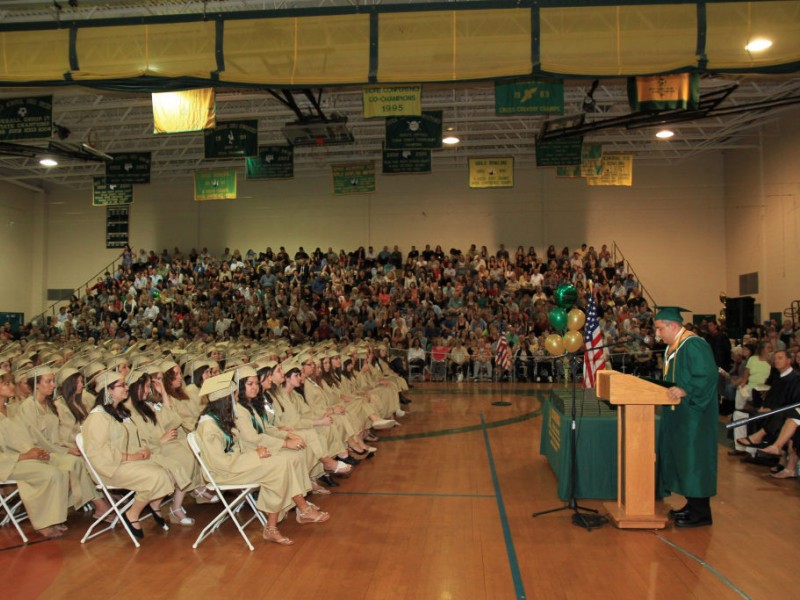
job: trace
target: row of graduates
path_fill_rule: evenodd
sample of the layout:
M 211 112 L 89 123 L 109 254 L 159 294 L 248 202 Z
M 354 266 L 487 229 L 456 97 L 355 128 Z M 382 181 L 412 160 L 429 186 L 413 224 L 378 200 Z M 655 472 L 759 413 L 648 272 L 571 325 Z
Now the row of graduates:
M 359 463 L 375 454 L 376 431 L 398 425 L 395 419 L 405 415 L 399 404 L 407 383 L 388 368 L 384 350 L 353 346 L 340 351 L 327 344 L 293 354 L 291 348 L 250 349 L 250 356 L 231 357 L 228 370 L 220 373 L 225 358 L 215 349 L 200 355 L 175 352 L 183 367 L 159 350 L 132 358 L 122 355 L 69 361 L 66 365 L 40 364 L 13 374 L 1 368 L 10 365 L 0 361 L 0 480 L 15 480 L 33 527 L 48 537 L 59 537 L 66 529 L 67 511 L 94 503 L 94 517 L 112 519 L 109 506 L 93 485 L 75 442 L 81 432 L 86 456 L 106 484 L 135 491 L 135 500 L 124 515 L 134 535 L 144 537 L 139 518 L 148 512 L 161 527 L 169 527 L 159 510 L 167 496 L 173 496 L 167 521 L 190 527 L 194 522 L 182 503 L 190 491 L 198 503 L 219 501 L 206 489 L 201 470 L 187 443 L 187 434 L 194 430 L 205 461 L 217 483 L 260 483 L 257 506 L 268 516 L 263 539 L 286 545 L 292 542 L 277 530 L 277 523 L 293 507 L 299 523 L 322 523 L 330 516 L 304 497 L 309 493 L 324 495 Z

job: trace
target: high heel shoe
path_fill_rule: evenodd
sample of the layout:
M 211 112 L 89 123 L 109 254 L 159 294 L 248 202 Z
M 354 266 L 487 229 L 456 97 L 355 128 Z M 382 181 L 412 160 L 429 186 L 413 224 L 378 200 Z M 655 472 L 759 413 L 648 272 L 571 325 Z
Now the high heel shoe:
M 341 484 L 336 481 L 331 476 L 327 475 L 323 475 L 318 478 L 318 481 L 330 487 L 339 487 Z
M 162 516 L 159 511 L 154 509 L 148 505 L 148 510 L 154 520 L 161 529 L 165 531 L 169 531 L 169 526 L 166 520 Z
M 358 456 L 364 456 L 367 452 L 367 450 L 359 451 L 354 448 L 353 447 L 348 445 L 348 447 L 349 451 L 357 455 Z
M 265 526 L 263 532 L 262 536 L 263 540 L 275 543 L 282 545 L 292 545 L 293 541 L 280 533 L 277 527 L 271 526 Z
M 126 513 L 122 512 L 122 517 L 128 529 L 137 539 L 141 539 L 144 537 L 144 533 L 138 520 L 134 521 L 130 521 Z M 133 527 L 133 523 L 139 524 L 139 529 Z
M 189 517 L 185 510 L 182 506 L 176 510 L 170 509 L 169 514 L 169 519 L 171 523 L 176 524 L 183 526 L 191 526 L 195 524 L 195 519 Z M 184 513 L 181 518 L 180 513 Z

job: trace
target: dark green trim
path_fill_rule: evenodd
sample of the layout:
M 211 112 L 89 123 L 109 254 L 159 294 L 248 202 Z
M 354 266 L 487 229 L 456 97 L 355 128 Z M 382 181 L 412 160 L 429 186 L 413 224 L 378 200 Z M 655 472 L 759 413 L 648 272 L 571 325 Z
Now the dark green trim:
M 77 48 L 78 28 L 73 26 L 69 31 L 69 57 L 70 69 L 73 71 L 79 71 L 80 69 Z
M 377 78 L 379 63 L 378 64 L 379 52 L 379 18 L 377 13 L 371 11 L 369 26 L 369 64 L 368 79 L 369 83 L 377 83 Z
M 707 24 L 707 17 L 706 4 L 703 0 L 697 3 L 697 38 L 696 53 L 698 61 L 698 68 L 703 70 L 706 68 L 708 60 L 706 54 Z
M 413 493 L 391 492 L 349 491 L 334 491 L 335 495 L 371 495 L 375 496 L 426 497 L 464 498 L 472 499 L 472 498 L 495 499 L 495 494 L 459 494 L 437 493 Z
M 530 17 L 531 23 L 531 53 L 532 73 L 534 73 L 540 68 L 541 62 L 541 24 L 540 11 L 539 7 L 534 7 L 531 11 Z
M 210 74 L 212 80 L 219 81 L 219 73 L 220 73 L 225 71 L 224 48 L 224 20 L 217 19 L 215 23 L 215 48 L 216 70 Z

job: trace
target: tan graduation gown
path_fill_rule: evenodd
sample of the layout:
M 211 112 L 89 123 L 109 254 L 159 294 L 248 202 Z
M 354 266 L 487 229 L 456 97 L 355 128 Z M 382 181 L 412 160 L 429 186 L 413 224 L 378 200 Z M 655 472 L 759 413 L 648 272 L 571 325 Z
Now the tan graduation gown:
M 290 395 L 283 389 L 279 389 L 275 395 L 276 401 L 274 406 L 276 413 L 283 424 L 296 430 L 313 428 L 318 434 L 322 448 L 323 456 L 330 457 L 346 452 L 344 431 L 334 425 L 313 426 L 313 413 L 301 395 L 294 390 Z

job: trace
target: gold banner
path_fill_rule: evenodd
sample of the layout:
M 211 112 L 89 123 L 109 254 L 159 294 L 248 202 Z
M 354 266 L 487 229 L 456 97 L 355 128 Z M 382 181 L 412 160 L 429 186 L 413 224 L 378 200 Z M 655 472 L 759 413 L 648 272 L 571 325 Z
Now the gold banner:
M 469 187 L 477 189 L 486 188 L 494 188 L 513 187 L 514 183 L 514 160 L 511 156 L 507 158 L 493 158 L 469 159 Z
M 586 177 L 587 184 L 591 186 L 632 186 L 632 177 L 633 155 L 629 154 L 604 154 L 602 160 L 602 174 L 596 177 Z
M 152 100 L 154 123 L 154 133 L 176 133 L 194 131 L 198 131 L 215 127 L 215 93 L 213 88 L 206 88 L 185 91 L 156 93 L 152 93 Z
M 421 85 L 414 86 L 386 87 L 372 87 L 363 89 L 363 105 L 365 118 L 404 116 L 421 116 Z

